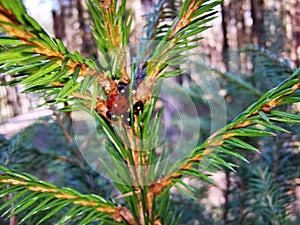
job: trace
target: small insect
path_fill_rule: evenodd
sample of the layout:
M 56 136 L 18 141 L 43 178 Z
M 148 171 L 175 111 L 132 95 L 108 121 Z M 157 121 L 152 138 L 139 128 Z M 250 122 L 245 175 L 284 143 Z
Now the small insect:
M 126 125 L 130 126 L 134 123 L 131 123 L 134 122 L 134 118 L 133 116 L 131 120 L 131 116 L 129 112 L 128 112 L 122 115 L 122 122 Z M 133 118 L 133 121 L 132 120 Z
M 145 78 L 146 76 L 146 74 L 142 73 L 141 73 L 137 75 L 134 81 L 133 86 L 133 87 L 137 88 L 138 86 L 139 85 L 140 85 Z
M 135 79 L 136 80 L 143 80 L 146 76 L 146 74 L 142 73 L 141 73 L 137 75 Z
M 140 112 L 143 112 L 144 104 L 140 101 L 136 102 L 133 106 L 133 114 L 135 115 L 139 115 Z
M 126 90 L 126 86 L 127 86 L 129 85 L 123 82 L 119 82 L 118 86 L 118 90 L 119 94 L 122 94 L 120 95 L 125 94 Z
M 108 100 L 106 102 L 106 106 L 108 110 L 106 113 L 107 118 L 114 121 L 118 120 L 118 118 L 122 118 L 123 123 L 131 127 L 132 121 L 130 114 L 130 106 L 129 99 L 130 85 L 127 84 L 123 82 L 119 82 L 118 87 L 118 94 L 116 95 L 109 96 Z M 138 74 L 133 82 L 131 91 L 132 95 L 136 94 L 138 86 L 140 85 L 146 76 L 146 74 L 140 73 L 142 74 Z M 134 115 L 138 116 L 143 110 L 144 109 L 144 105 L 141 101 L 137 101 L 133 106 L 133 115 Z
M 113 116 L 120 116 L 127 112 L 129 109 L 129 100 L 127 95 L 123 95 L 119 94 L 118 95 L 114 95 L 110 96 L 108 100 L 106 102 L 106 106 L 109 112 L 111 113 L 113 119 Z

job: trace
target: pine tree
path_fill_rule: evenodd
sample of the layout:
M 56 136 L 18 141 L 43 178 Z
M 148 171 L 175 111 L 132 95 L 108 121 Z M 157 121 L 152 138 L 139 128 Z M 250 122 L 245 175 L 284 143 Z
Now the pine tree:
M 147 16 L 146 38 L 142 39 L 137 58 L 131 62 L 131 69 L 127 65 L 127 51 L 131 22 L 130 12 L 126 8 L 126 1 L 108 0 L 87 0 L 87 6 L 93 18 L 94 23 L 92 28 L 100 56 L 90 59 L 83 58 L 78 51 L 68 52 L 61 40 L 50 37 L 40 25 L 27 14 L 21 0 L 0 0 L 0 23 L 2 31 L 7 34 L 0 37 L 0 72 L 13 75 L 14 79 L 2 85 L 24 84 L 27 92 L 41 92 L 46 105 L 57 105 L 63 103 L 65 107 L 58 110 L 65 112 L 83 110 L 95 119 L 98 134 L 106 140 L 102 143 L 109 158 L 109 164 L 104 157 L 100 160 L 121 195 L 111 200 L 95 194 L 84 194 L 70 188 L 62 188 L 27 173 L 22 173 L 5 166 L 1 166 L 0 187 L 0 197 L 7 199 L 0 207 L 0 211 L 6 210 L 2 215 L 10 217 L 22 214 L 21 222 L 25 222 L 33 217 L 38 216 L 37 224 L 42 224 L 60 211 L 64 212 L 55 224 L 90 224 L 94 223 L 117 224 L 179 224 L 180 216 L 171 206 L 171 187 L 192 198 L 193 187 L 182 180 L 184 176 L 196 177 L 212 183 L 208 175 L 220 169 L 235 170 L 235 165 L 230 158 L 234 157 L 241 161 L 248 161 L 240 152 L 241 149 L 259 152 L 256 148 L 245 141 L 244 137 L 255 137 L 274 136 L 274 131 L 288 132 L 276 123 L 299 124 L 299 115 L 281 111 L 279 106 L 299 102 L 300 70 L 291 71 L 291 76 L 264 94 L 232 121 L 192 149 L 184 149 L 188 154 L 172 165 L 166 165 L 165 161 L 171 160 L 172 155 L 168 153 L 167 147 L 161 149 L 156 147 L 161 130 L 163 109 L 157 110 L 158 94 L 162 81 L 182 74 L 185 70 L 182 66 L 192 50 L 199 46 L 201 32 L 209 28 L 206 24 L 215 18 L 216 8 L 222 1 L 195 0 L 175 1 L 164 0 L 153 6 L 155 11 Z M 266 190 L 273 185 L 268 171 L 255 170 L 252 176 L 264 175 Z M 236 82 L 255 92 L 254 88 L 236 79 Z M 276 196 L 278 187 L 271 192 Z M 170 19 L 171 23 L 166 23 L 165 19 Z M 181 8 L 178 12 L 173 7 Z

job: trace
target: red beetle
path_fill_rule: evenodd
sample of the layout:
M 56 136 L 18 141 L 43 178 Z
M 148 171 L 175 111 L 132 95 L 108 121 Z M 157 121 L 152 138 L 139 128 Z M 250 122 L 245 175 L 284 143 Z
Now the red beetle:
M 118 93 L 119 94 L 110 96 L 106 102 L 106 106 L 108 110 L 106 113 L 107 118 L 111 120 L 117 120 L 119 116 L 120 117 L 121 117 L 123 122 L 128 125 L 130 126 L 131 124 L 130 108 L 129 101 L 129 90 L 130 86 L 122 82 L 121 81 L 118 85 Z M 132 89 L 132 94 L 136 94 L 136 89 L 145 77 L 147 75 L 143 74 L 138 74 L 133 84 Z M 139 113 L 143 111 L 143 104 L 140 100 L 133 105 L 133 114 L 135 115 L 139 115 Z

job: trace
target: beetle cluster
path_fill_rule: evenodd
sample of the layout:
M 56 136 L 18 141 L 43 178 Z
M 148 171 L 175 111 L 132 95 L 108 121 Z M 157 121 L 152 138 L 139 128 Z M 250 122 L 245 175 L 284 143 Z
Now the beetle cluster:
M 135 95 L 138 87 L 144 79 L 146 75 L 142 73 L 137 75 L 134 81 L 133 80 L 132 88 L 130 88 L 130 85 L 122 82 L 119 82 L 118 87 L 118 94 L 116 95 L 109 96 L 109 97 L 106 102 L 106 106 L 108 110 L 106 113 L 107 118 L 114 121 L 119 119 L 121 118 L 124 124 L 129 125 L 129 126 L 132 124 L 130 108 L 130 103 L 129 99 L 130 95 L 130 89 L 132 95 Z M 143 111 L 144 105 L 141 101 L 137 101 L 133 106 L 133 115 L 139 115 L 139 113 Z

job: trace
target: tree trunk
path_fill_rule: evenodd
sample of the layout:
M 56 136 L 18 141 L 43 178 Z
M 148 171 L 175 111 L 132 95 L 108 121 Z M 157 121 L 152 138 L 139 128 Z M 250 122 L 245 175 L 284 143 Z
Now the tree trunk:
M 0 122 L 1 122 L 12 117 L 23 114 L 29 112 L 30 108 L 32 108 L 31 104 L 30 97 L 25 94 L 21 94 L 22 88 L 21 90 L 21 86 L 12 87 L 8 87 L 0 86 Z M 8 75 L 4 76 L 0 78 L 0 83 L 9 81 L 12 78 Z
M 223 4 L 221 4 L 222 24 L 221 22 L 222 27 L 223 41 L 223 49 L 222 54 L 224 66 L 225 66 L 227 72 L 229 70 L 228 59 L 229 56 L 228 55 L 229 51 L 228 34 L 227 28 L 228 24 L 228 19 L 227 10 L 227 6 Z
M 260 46 L 264 46 L 265 42 L 264 20 L 264 4 L 263 0 L 251 0 L 251 15 L 253 23 L 252 30 L 252 42 Z
M 294 0 L 294 2 L 292 6 L 291 7 L 291 11 L 292 29 L 292 34 L 291 53 L 291 58 L 294 64 L 294 67 L 300 67 L 300 4 L 299 0 Z
M 91 22 L 91 18 L 90 14 L 87 9 L 86 4 L 83 4 L 83 0 L 59 0 L 59 10 L 52 10 L 54 32 L 56 37 L 62 40 L 70 51 L 76 50 L 80 52 L 83 56 L 88 58 L 93 56 L 97 51 L 96 45 L 94 41 L 92 32 L 89 28 Z

